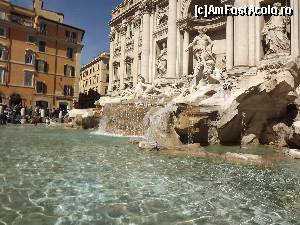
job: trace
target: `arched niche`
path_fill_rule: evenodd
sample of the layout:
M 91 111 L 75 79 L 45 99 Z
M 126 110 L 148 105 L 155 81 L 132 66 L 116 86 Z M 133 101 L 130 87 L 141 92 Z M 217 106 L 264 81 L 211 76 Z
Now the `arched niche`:
M 9 104 L 11 106 L 15 106 L 21 104 L 22 104 L 22 99 L 21 95 L 17 93 L 13 93 L 10 97 Z

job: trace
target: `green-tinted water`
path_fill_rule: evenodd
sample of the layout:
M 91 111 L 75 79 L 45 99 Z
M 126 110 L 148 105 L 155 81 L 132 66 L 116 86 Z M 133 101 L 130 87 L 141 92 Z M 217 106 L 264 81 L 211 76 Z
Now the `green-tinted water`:
M 98 136 L 83 131 L 16 127 L 0 127 L 0 224 L 36 225 L 83 224 L 89 225 L 104 224 L 128 224 L 132 225 L 145 224 L 169 225 L 180 224 L 184 225 L 199 224 L 300 224 L 300 163 L 284 164 L 272 169 L 262 169 L 246 166 L 238 166 L 216 161 L 170 157 L 163 155 L 145 153 L 140 151 L 134 146 L 128 144 L 126 139 Z

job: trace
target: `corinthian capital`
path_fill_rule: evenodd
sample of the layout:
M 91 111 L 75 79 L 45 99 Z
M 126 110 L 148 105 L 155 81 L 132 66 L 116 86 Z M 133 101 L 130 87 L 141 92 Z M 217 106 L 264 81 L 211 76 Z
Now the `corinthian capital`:
M 177 25 L 181 31 L 186 31 L 188 32 L 192 30 L 194 28 L 190 25 L 192 24 L 191 19 L 192 18 L 187 17 L 189 18 L 186 18 L 182 19 L 177 22 Z
M 188 24 L 184 24 L 180 26 L 180 30 L 184 32 L 186 31 L 189 32 L 193 29 L 192 26 L 191 26 Z
M 144 0 L 140 5 L 139 10 L 140 8 L 140 10 L 143 14 L 147 13 L 151 13 L 153 9 L 154 5 L 153 7 L 153 3 L 152 0 Z

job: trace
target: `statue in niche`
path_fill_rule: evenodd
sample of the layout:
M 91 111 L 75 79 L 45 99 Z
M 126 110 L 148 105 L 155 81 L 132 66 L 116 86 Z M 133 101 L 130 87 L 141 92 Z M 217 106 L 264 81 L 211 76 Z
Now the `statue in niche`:
M 213 43 L 210 37 L 206 34 L 207 30 L 206 28 L 198 28 L 199 35 L 195 37 L 193 41 L 191 43 L 186 50 L 187 52 L 191 50 L 196 61 L 196 65 L 194 66 L 193 79 L 194 86 L 196 86 L 200 83 L 203 84 L 205 83 L 203 78 L 203 72 L 208 71 L 210 70 L 211 64 L 207 64 L 208 61 L 212 61 L 215 65 L 216 59 L 212 51 Z
M 162 49 L 158 57 L 157 58 L 157 62 L 156 67 L 157 65 L 158 78 L 163 78 L 165 75 L 167 71 L 167 49 L 165 41 L 162 45 Z
M 290 41 L 287 34 L 287 25 L 289 22 L 289 18 L 288 18 L 284 16 L 271 16 L 270 20 L 266 23 L 263 29 L 262 33 L 264 36 L 266 44 L 268 48 L 267 51 L 266 56 L 272 55 L 283 54 L 289 54 L 290 52 Z M 273 4 L 273 7 L 276 7 L 279 11 L 282 6 L 280 2 L 278 2 Z

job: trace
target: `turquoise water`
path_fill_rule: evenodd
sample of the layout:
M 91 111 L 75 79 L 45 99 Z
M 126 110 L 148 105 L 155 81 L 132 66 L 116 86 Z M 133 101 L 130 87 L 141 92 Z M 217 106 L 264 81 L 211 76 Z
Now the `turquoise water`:
M 239 166 L 213 160 L 191 159 L 143 152 L 138 150 L 136 146 L 130 145 L 126 139 L 98 136 L 85 131 L 73 130 L 47 129 L 23 127 L 0 127 L 0 224 L 27 225 L 75 225 L 79 224 L 94 225 L 112 225 L 116 224 L 129 225 L 148 225 L 153 224 L 157 225 L 228 224 L 300 224 L 300 163 L 281 164 L 271 169 L 264 169 L 248 166 Z

